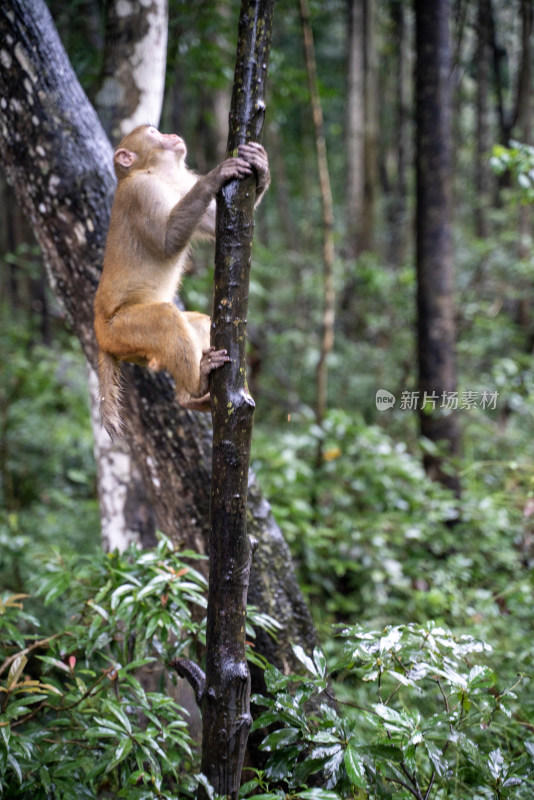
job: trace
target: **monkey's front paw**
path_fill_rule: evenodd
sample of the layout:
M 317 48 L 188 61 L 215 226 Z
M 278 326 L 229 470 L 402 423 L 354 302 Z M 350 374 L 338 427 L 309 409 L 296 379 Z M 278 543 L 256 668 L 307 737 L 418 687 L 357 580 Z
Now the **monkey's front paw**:
M 200 363 L 200 373 L 207 376 L 210 372 L 219 367 L 230 360 L 226 350 L 216 350 L 213 346 L 203 352 Z
M 239 157 L 245 160 L 261 175 L 266 175 L 269 171 L 269 165 L 267 153 L 262 145 L 256 142 L 250 142 L 246 144 L 239 145 L 238 150 Z

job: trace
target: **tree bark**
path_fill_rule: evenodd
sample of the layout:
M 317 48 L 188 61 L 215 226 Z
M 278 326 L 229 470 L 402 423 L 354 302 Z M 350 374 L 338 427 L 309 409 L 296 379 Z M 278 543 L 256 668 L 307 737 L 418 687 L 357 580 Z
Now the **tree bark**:
M 43 0 L 11 0 L 0 7 L 0 40 L 6 44 L 0 67 L 0 158 L 43 251 L 50 281 L 91 364 L 96 365 L 96 344 L 93 331 L 93 298 L 99 277 L 115 179 L 112 172 L 112 150 L 96 114 L 78 84 Z M 135 451 L 156 516 L 157 526 L 178 544 L 204 553 L 207 538 L 212 435 L 209 418 L 181 409 L 175 402 L 171 381 L 166 376 L 131 366 L 124 370 L 124 412 L 127 423 L 127 441 Z M 276 642 L 260 631 L 256 642 L 258 651 L 285 671 L 297 667 L 290 642 L 298 642 L 309 651 L 315 644 L 315 632 L 295 579 L 289 551 L 266 503 L 250 476 L 257 499 L 250 506 L 249 530 L 258 540 L 257 558 L 251 574 L 251 602 L 284 623 Z M 274 572 L 272 553 L 276 553 L 278 567 Z
M 138 124 L 148 120 L 157 125 L 160 118 L 164 92 L 168 20 L 166 2 L 158 0 L 146 7 L 138 3 L 128 7 L 125 15 L 120 0 L 112 0 L 107 8 L 103 66 L 100 78 L 100 86 L 95 95 L 95 106 L 107 135 L 115 144 Z M 133 453 L 126 442 L 113 443 L 101 424 L 99 406 L 98 381 L 96 373 L 88 366 L 88 384 L 94 443 L 103 546 L 106 551 L 125 550 L 133 541 L 149 548 L 155 544 L 155 516 Z
M 213 444 L 210 516 L 210 570 L 206 638 L 206 677 L 202 708 L 203 726 L 202 771 L 218 794 L 237 800 L 248 736 L 252 720 L 250 709 L 250 678 L 246 655 L 246 607 L 252 555 L 251 543 L 247 534 L 247 491 L 254 408 L 246 383 L 246 330 L 251 254 L 254 225 L 255 177 L 225 184 L 217 199 L 217 215 L 214 304 L 211 343 L 217 350 L 226 348 L 231 362 L 211 375 L 210 385 L 214 440 Z M 238 145 L 262 139 L 265 104 L 264 95 L 270 49 L 274 0 L 242 0 L 239 23 L 237 50 L 227 150 L 228 157 L 236 153 Z
M 416 246 L 417 280 L 420 427 L 422 435 L 435 444 L 446 448 L 443 454 L 425 454 L 424 461 L 426 470 L 433 477 L 458 492 L 459 482 L 456 474 L 451 474 L 448 458 L 459 452 L 459 434 L 455 413 L 445 413 L 442 402 L 454 397 L 457 387 L 455 359 L 455 327 L 453 301 L 453 260 L 451 231 L 450 140 L 450 89 L 449 0 L 416 0 L 416 123 L 417 127 L 416 144 L 417 219 Z
M 490 232 L 487 212 L 491 201 L 491 176 L 488 156 L 491 146 L 491 136 L 489 114 L 490 80 L 491 68 L 491 13 L 490 0 L 478 0 L 477 29 L 476 66 L 477 91 L 476 98 L 476 128 L 477 134 L 476 143 L 475 180 L 476 193 L 475 222 L 476 235 L 482 238 L 486 238 Z
M 346 217 L 345 254 L 348 259 L 355 259 L 361 253 L 361 227 L 363 216 L 365 171 L 364 160 L 365 85 L 364 80 L 364 52 L 365 46 L 364 23 L 364 0 L 348 0 L 347 82 L 346 141 L 347 163 L 346 188 Z
M 413 69 L 410 64 L 410 43 L 408 39 L 408 29 L 405 6 L 396 0 L 390 0 L 390 13 L 393 27 L 394 55 L 393 61 L 395 96 L 394 104 L 395 110 L 393 150 L 395 154 L 396 170 L 390 216 L 391 236 L 389 246 L 389 261 L 393 264 L 399 266 L 404 262 L 410 237 L 410 230 L 408 222 L 408 170 L 411 154 L 411 131 L 409 125 L 411 121 L 412 107 L 410 89 Z
M 113 0 L 107 6 L 104 59 L 99 88 L 95 97 L 95 104 L 99 112 L 99 116 L 106 131 L 115 144 L 128 132 L 138 125 L 148 121 L 157 126 L 160 117 L 164 90 L 167 47 L 168 13 L 166 0 L 152 0 L 148 3 L 137 2 L 128 4 Z
M 320 99 L 314 46 L 309 7 L 307 0 L 300 0 L 300 9 L 303 34 L 305 57 L 315 136 L 317 161 L 323 216 L 323 277 L 324 297 L 323 318 L 320 354 L 316 370 L 317 388 L 316 411 L 316 422 L 321 425 L 326 414 L 328 402 L 328 357 L 333 350 L 334 342 L 335 302 L 334 269 L 334 219 L 332 195 L 328 165 L 323 113 Z

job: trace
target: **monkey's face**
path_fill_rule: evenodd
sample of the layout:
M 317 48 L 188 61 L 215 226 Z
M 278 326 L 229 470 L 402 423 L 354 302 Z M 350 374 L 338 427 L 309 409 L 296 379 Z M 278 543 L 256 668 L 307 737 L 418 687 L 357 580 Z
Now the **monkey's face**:
M 181 160 L 186 157 L 187 149 L 184 140 L 176 134 L 164 134 L 159 131 L 153 126 L 149 126 L 146 130 L 147 142 L 149 148 L 152 149 L 152 147 L 174 152 Z
M 176 134 L 163 134 L 152 125 L 140 125 L 122 140 L 114 154 L 114 163 L 116 172 L 119 179 L 130 173 L 132 169 L 139 170 L 144 169 L 148 166 L 158 164 L 173 164 L 179 166 L 183 164 L 187 153 L 187 149 L 184 140 Z

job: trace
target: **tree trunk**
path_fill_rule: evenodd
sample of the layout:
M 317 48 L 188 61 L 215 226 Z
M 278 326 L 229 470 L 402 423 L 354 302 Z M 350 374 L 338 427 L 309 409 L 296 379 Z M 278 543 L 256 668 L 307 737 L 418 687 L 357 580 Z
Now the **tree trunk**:
M 416 239 L 418 327 L 419 391 L 420 426 L 422 435 L 445 450 L 442 454 L 425 454 L 424 461 L 426 470 L 432 477 L 459 492 L 458 476 L 451 473 L 447 458 L 456 455 L 459 449 L 459 435 L 455 413 L 446 413 L 444 404 L 455 397 L 457 386 L 455 359 L 455 329 L 453 299 L 453 265 L 450 198 L 450 93 L 449 0 L 416 0 L 416 126 L 417 233 Z
M 407 35 L 406 10 L 402 3 L 394 0 L 390 3 L 390 12 L 393 28 L 395 49 L 393 67 L 395 74 L 394 80 L 395 94 L 394 104 L 395 110 L 395 117 L 393 134 L 396 171 L 390 215 L 391 236 L 389 246 L 389 262 L 398 266 L 404 262 L 410 237 L 410 231 L 408 223 L 408 166 L 411 153 L 411 131 L 409 127 L 411 120 L 411 98 L 409 90 L 411 78 L 410 60 L 407 53 L 411 52 Z
M 365 168 L 364 167 L 364 131 L 365 109 L 364 70 L 364 49 L 365 45 L 364 24 L 364 0 L 348 0 L 347 95 L 346 140 L 347 165 L 346 186 L 346 219 L 345 254 L 348 259 L 355 259 L 361 251 L 361 226 L 363 217 Z
M 6 55 L 0 69 L 0 109 L 3 118 L 0 130 L 0 157 L 44 254 L 51 285 L 60 300 L 89 360 L 96 366 L 96 345 L 93 330 L 93 297 L 98 281 L 115 182 L 112 171 L 112 149 L 95 113 L 79 85 L 60 42 L 43 0 L 11 0 L 0 7 L 0 37 L 18 57 Z M 212 435 L 210 419 L 178 407 L 169 378 L 131 365 L 124 369 L 124 394 L 128 444 L 136 451 L 159 527 L 175 542 L 204 553 L 207 538 Z M 268 635 L 258 631 L 257 650 L 282 669 L 289 670 L 298 666 L 290 643 L 299 643 L 308 650 L 315 645 L 315 632 L 294 577 L 289 550 L 251 475 L 250 533 L 258 539 L 257 555 L 251 573 L 251 602 L 283 624 L 275 643 Z
M 153 0 L 149 3 L 125 3 L 120 0 L 112 0 L 107 6 L 104 59 L 99 88 L 95 97 L 95 104 L 104 128 L 115 144 L 128 132 L 138 125 L 148 122 L 157 125 L 160 117 L 165 83 L 168 19 L 166 0 Z
M 300 0 L 300 8 L 303 33 L 306 66 L 314 127 L 319 181 L 323 215 L 323 275 L 324 299 L 322 333 L 319 359 L 316 370 L 317 384 L 316 419 L 318 425 L 322 424 L 327 411 L 328 379 L 328 357 L 333 350 L 334 340 L 335 306 L 334 265 L 334 219 L 332 195 L 328 165 L 323 115 L 319 92 L 312 28 L 307 0 Z
M 210 512 L 210 564 L 206 643 L 206 665 L 205 690 L 201 705 L 203 722 L 202 771 L 218 794 L 237 800 L 248 736 L 252 720 L 250 709 L 250 677 L 246 656 L 246 606 L 251 564 L 252 550 L 247 533 L 247 492 L 254 405 L 246 385 L 246 327 L 254 217 L 255 177 L 232 181 L 224 186 L 217 199 L 217 217 L 214 302 L 211 343 L 217 350 L 226 349 L 230 358 L 229 363 L 211 375 L 210 385 L 213 428 L 212 478 Z M 236 63 L 231 106 L 227 156 L 235 155 L 239 144 L 262 139 L 265 105 L 264 94 L 270 50 L 274 0 L 242 0 L 239 23 Z
M 533 10 L 531 0 L 521 0 L 521 63 L 518 83 L 517 104 L 517 122 L 521 141 L 530 145 L 532 140 L 532 48 Z M 531 251 L 532 223 L 532 213 L 530 205 L 525 204 L 520 207 L 519 214 L 519 246 L 518 251 L 519 257 L 525 259 L 529 256 Z M 523 318 L 528 318 L 531 303 L 523 301 L 523 313 Z
M 104 60 L 100 80 L 100 87 L 95 94 L 95 106 L 107 135 L 115 144 L 138 124 L 148 120 L 157 125 L 160 118 L 165 81 L 165 68 L 168 24 L 166 3 L 160 0 L 148 7 L 137 4 L 128 8 L 126 14 L 121 12 L 120 0 L 112 0 L 107 8 Z M 148 547 L 155 545 L 155 518 L 139 468 L 136 464 L 131 450 L 126 442 L 113 443 L 101 424 L 99 408 L 98 380 L 95 372 L 88 366 L 88 384 L 94 441 L 94 451 L 97 468 L 97 483 L 104 550 L 124 551 L 132 541 Z
M 491 148 L 491 135 L 489 113 L 490 79 L 491 71 L 491 15 L 490 0 L 478 0 L 476 64 L 477 89 L 476 100 L 476 150 L 475 173 L 476 202 L 475 209 L 475 225 L 476 235 L 485 239 L 490 233 L 487 213 L 491 200 L 491 176 L 488 156 Z
M 376 39 L 376 5 L 374 0 L 364 0 L 365 44 L 364 76 L 365 104 L 364 139 L 364 184 L 363 215 L 361 223 L 361 237 L 360 246 L 361 252 L 371 251 L 374 247 L 376 210 L 378 195 L 378 78 Z

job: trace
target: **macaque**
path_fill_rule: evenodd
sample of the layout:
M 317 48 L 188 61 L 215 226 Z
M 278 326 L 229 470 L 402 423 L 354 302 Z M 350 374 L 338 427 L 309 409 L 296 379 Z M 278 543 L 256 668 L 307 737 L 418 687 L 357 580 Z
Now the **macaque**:
M 142 124 L 121 141 L 114 154 L 114 165 L 118 183 L 112 209 L 102 274 L 94 304 L 94 325 L 99 348 L 99 374 L 102 423 L 113 439 L 120 437 L 122 426 L 120 414 L 120 361 L 127 361 L 158 370 L 168 370 L 174 379 L 177 401 L 186 408 L 209 412 L 209 373 L 229 360 L 226 351 L 210 348 L 210 318 L 203 313 L 179 311 L 172 301 L 186 267 L 190 240 L 200 237 L 213 237 L 215 233 L 216 194 L 226 182 L 254 174 L 256 179 L 256 206 L 271 182 L 267 154 L 260 144 L 253 142 L 239 146 L 237 157 L 228 158 L 204 176 L 198 176 L 186 166 L 187 149 L 183 139 L 174 134 L 162 134 L 153 126 Z

